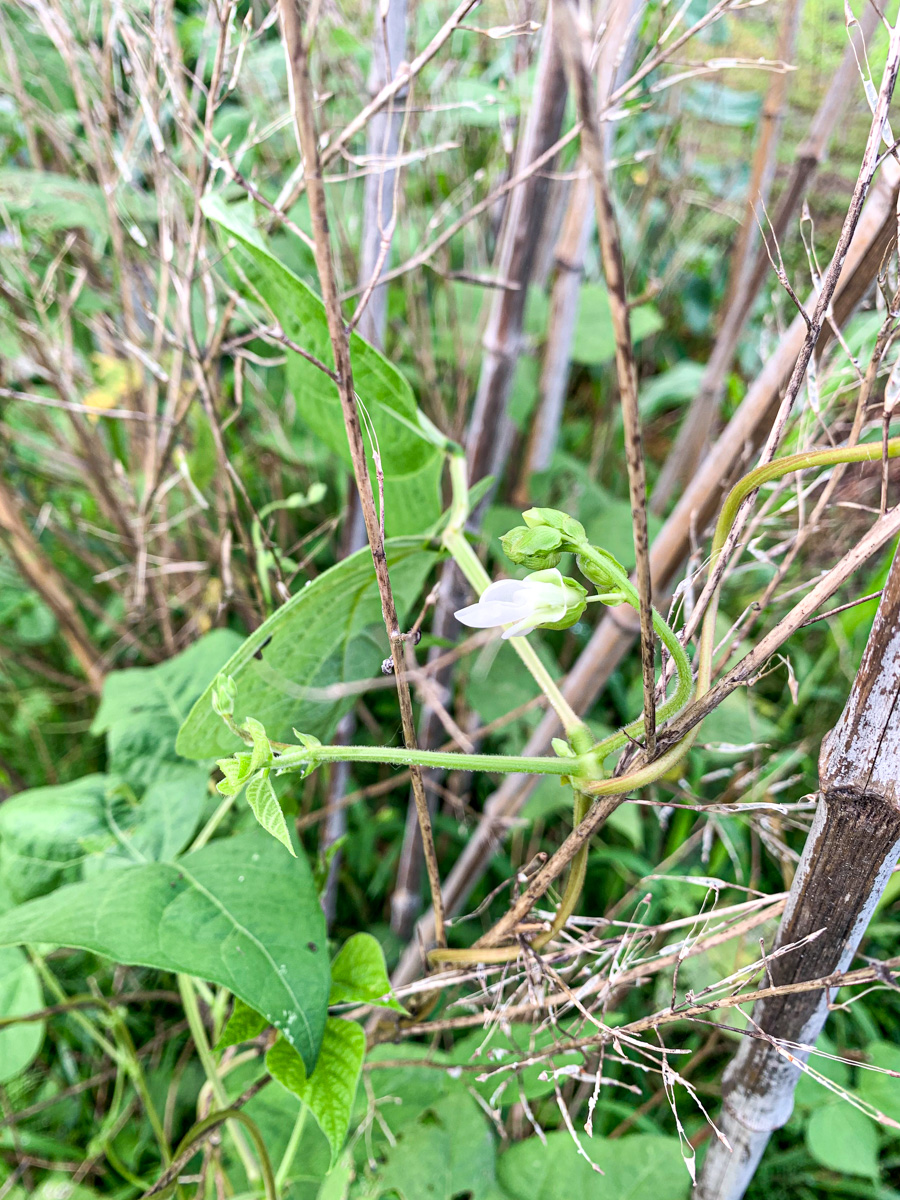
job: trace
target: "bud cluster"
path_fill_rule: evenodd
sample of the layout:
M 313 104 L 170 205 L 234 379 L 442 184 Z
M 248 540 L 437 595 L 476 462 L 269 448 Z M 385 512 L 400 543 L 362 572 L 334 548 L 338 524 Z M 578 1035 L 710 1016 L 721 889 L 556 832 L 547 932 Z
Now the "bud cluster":
M 561 511 L 547 508 L 532 508 L 523 513 L 524 526 L 515 527 L 501 538 L 504 551 L 511 562 L 537 570 L 557 566 L 563 553 L 575 553 L 579 569 L 597 588 L 606 603 L 615 604 L 630 600 L 631 590 L 625 569 L 611 554 L 591 544 L 581 523 Z

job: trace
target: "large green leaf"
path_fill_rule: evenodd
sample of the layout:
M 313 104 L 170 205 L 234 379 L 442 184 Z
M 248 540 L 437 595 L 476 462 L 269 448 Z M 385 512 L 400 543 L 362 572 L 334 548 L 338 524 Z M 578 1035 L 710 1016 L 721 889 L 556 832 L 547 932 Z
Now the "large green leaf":
M 34 1012 L 42 1007 L 42 995 L 37 973 L 22 951 L 16 947 L 0 947 L 0 1017 L 17 1016 Z M 6 1083 L 27 1068 L 40 1051 L 45 1031 L 45 1022 L 29 1022 L 0 1029 L 0 1083 Z
M 17 903 L 44 894 L 57 887 L 127 863 L 172 859 L 187 845 L 201 817 L 208 779 L 207 769 L 190 763 L 172 763 L 170 772 L 148 787 L 139 801 L 120 777 L 99 774 L 86 776 L 69 784 L 33 789 L 18 794 L 0 806 L 0 879 Z
M 419 411 L 409 382 L 383 355 L 354 332 L 350 344 L 355 389 L 375 429 L 384 473 L 386 525 L 390 533 L 421 532 L 434 522 L 440 513 L 439 479 L 442 467 L 443 438 Z M 332 370 L 334 363 L 324 304 L 311 288 L 274 256 L 245 215 L 250 215 L 246 206 L 226 206 L 219 196 L 210 195 L 202 202 L 205 215 L 236 241 L 232 263 L 257 297 L 270 309 L 290 338 Z M 337 389 L 325 373 L 298 354 L 288 352 L 288 377 L 299 415 L 307 425 L 350 465 L 346 432 Z
M 314 1067 L 324 1031 L 330 985 L 330 975 L 324 919 L 306 860 L 292 857 L 272 839 L 255 833 L 214 842 L 174 863 L 152 863 L 103 874 L 28 903 L 0 917 L 0 945 L 45 942 L 86 949 L 123 963 L 187 973 L 225 986 L 280 1030 L 301 1056 L 310 1073 Z
M 567 1130 L 547 1133 L 545 1146 L 535 1137 L 511 1147 L 499 1160 L 497 1174 L 502 1186 L 517 1200 L 608 1200 L 685 1200 L 691 1183 L 676 1138 L 637 1135 L 612 1141 L 580 1136 L 581 1143 L 591 1162 L 581 1156 Z M 591 1161 L 605 1173 L 593 1171 Z
M 181 653 L 159 665 L 149 668 L 135 668 L 111 673 L 105 680 L 101 702 L 92 725 L 93 734 L 106 733 L 109 769 L 125 777 L 135 786 L 184 770 L 185 764 L 179 761 L 174 746 L 178 731 L 195 702 L 222 665 L 234 655 L 241 643 L 240 635 L 230 630 L 214 630 Z M 212 751 L 206 757 L 213 758 L 216 752 Z
M 366 547 L 318 576 L 280 608 L 252 634 L 221 669 L 235 680 L 237 691 L 234 716 L 239 725 L 249 716 L 258 719 L 274 741 L 291 741 L 293 727 L 323 739 L 329 737 L 340 718 L 353 703 L 353 697 L 309 699 L 305 690 L 372 676 L 388 652 L 371 552 Z M 179 731 L 176 750 L 187 758 L 202 759 L 227 755 L 244 746 L 213 711 L 211 703 L 213 676 Z M 399 617 L 403 622 L 435 561 L 436 553 L 423 549 L 420 538 L 389 540 L 386 551 Z

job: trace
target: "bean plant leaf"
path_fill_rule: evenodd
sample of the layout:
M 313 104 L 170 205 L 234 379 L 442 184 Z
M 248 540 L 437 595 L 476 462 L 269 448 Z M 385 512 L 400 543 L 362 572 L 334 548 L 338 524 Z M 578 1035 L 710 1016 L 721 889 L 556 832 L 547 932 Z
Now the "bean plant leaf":
M 232 1012 L 220 1036 L 215 1048 L 219 1051 L 255 1038 L 267 1028 L 266 1019 L 238 997 L 236 997 L 233 1004 Z
M 286 848 L 293 857 L 297 855 L 291 843 L 287 822 L 269 777 L 269 770 L 260 771 L 248 784 L 246 793 L 249 806 L 260 825 Z
M 249 716 L 259 721 L 273 741 L 291 741 L 293 726 L 324 739 L 329 738 L 341 716 L 351 707 L 354 697 L 333 697 L 314 690 L 375 674 L 389 650 L 382 620 L 380 601 L 370 550 L 365 547 L 312 580 L 248 637 L 221 669 L 235 684 L 234 719 L 241 726 Z M 193 706 L 178 735 L 176 751 L 190 759 L 211 759 L 243 749 L 243 742 L 230 731 L 211 706 L 216 672 L 210 672 L 206 689 Z M 386 554 L 400 620 L 404 621 L 437 559 L 436 552 L 424 549 L 420 538 L 389 539 Z
M 391 987 L 382 947 L 375 937 L 367 933 L 356 933 L 345 942 L 331 964 L 332 983 L 329 1004 L 334 1005 L 344 1003 L 368 1003 L 402 1012 L 406 1011 L 390 993 Z
M 676 1138 L 636 1135 L 612 1141 L 578 1135 L 587 1159 L 581 1155 L 567 1130 L 547 1133 L 545 1146 L 535 1137 L 515 1144 L 499 1159 L 497 1172 L 500 1183 L 514 1200 L 570 1200 L 574 1196 L 591 1200 L 685 1200 L 691 1185 Z M 593 1169 L 592 1162 L 601 1169 L 602 1175 Z
M 324 919 L 305 858 L 291 858 L 270 839 L 254 833 L 217 841 L 174 862 L 145 864 L 107 873 L 53 892 L 0 916 L 0 945 L 46 942 L 89 950 L 118 962 L 190 974 L 223 985 L 283 1033 L 311 1072 L 324 1034 L 330 979 Z
M 281 1037 L 266 1054 L 266 1066 L 273 1078 L 302 1099 L 309 1107 L 331 1147 L 333 1164 L 337 1159 L 344 1145 L 365 1053 L 366 1039 L 363 1029 L 353 1022 L 329 1017 L 316 1066 L 312 1074 L 306 1071 L 302 1057 Z
M 106 734 L 109 769 L 123 776 L 136 788 L 165 774 L 185 769 L 176 754 L 175 741 L 179 729 L 197 699 L 220 668 L 237 650 L 242 639 L 232 630 L 214 630 L 181 653 L 161 664 L 150 668 L 133 668 L 111 673 L 105 680 L 101 702 L 91 728 L 93 734 Z M 215 757 L 215 750 L 205 757 Z
M 134 861 L 169 860 L 184 849 L 199 823 L 207 793 L 207 768 L 183 762 L 148 787 L 139 799 L 118 776 L 93 774 L 63 785 L 31 789 L 10 798 L 0 807 L 0 879 L 17 903 L 37 897 L 58 887 Z
M 385 482 L 385 512 L 389 532 L 421 532 L 434 522 L 440 513 L 439 482 L 446 440 L 418 408 L 410 384 L 394 365 L 355 332 L 350 341 L 355 388 L 377 438 Z M 333 359 L 324 304 L 314 291 L 273 254 L 247 218 L 251 211 L 245 206 L 228 206 L 215 194 L 202 200 L 203 213 L 238 244 L 231 252 L 237 278 L 271 311 L 290 338 L 331 370 Z M 288 378 L 299 414 L 306 424 L 350 465 L 348 442 L 336 385 L 322 370 L 296 352 L 288 352 Z
M 41 1008 L 43 1003 L 40 983 L 35 969 L 19 947 L 2 947 L 0 951 L 0 1014 L 6 1018 L 35 1012 Z M 29 1067 L 40 1051 L 46 1028 L 45 1021 L 36 1021 L 0 1028 L 0 1084 L 7 1083 Z

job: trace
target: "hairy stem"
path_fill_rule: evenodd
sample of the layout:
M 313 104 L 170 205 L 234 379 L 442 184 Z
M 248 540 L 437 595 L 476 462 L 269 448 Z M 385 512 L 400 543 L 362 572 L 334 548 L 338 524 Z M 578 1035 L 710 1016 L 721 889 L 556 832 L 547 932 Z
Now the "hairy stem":
M 421 766 L 449 770 L 503 773 L 530 773 L 589 778 L 589 767 L 581 759 L 498 755 L 416 750 L 390 746 L 358 746 L 324 745 L 307 748 L 302 747 L 281 754 L 272 765 L 277 770 L 289 770 L 302 765 L 341 761 L 382 763 L 405 766 L 415 763 Z

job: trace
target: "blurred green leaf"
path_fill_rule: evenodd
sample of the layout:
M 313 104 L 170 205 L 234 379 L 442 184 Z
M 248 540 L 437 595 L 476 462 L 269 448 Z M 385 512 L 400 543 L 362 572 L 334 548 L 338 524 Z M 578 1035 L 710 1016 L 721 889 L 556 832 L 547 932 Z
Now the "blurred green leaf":
M 106 734 L 109 768 L 139 788 L 148 780 L 158 781 L 167 771 L 183 772 L 186 764 L 178 761 L 175 744 L 179 729 L 195 702 L 224 663 L 234 655 L 241 643 L 240 635 L 224 629 L 210 632 L 181 653 L 157 666 L 112 672 L 106 678 L 100 705 L 91 727 L 92 734 Z M 213 758 L 216 750 L 207 754 L 191 756 Z
M 875 1041 L 866 1046 L 865 1056 L 868 1063 L 883 1071 L 873 1071 L 862 1068 L 858 1069 L 857 1090 L 861 1097 L 881 1112 L 896 1121 L 900 1122 L 900 1061 L 900 1046 L 884 1041 Z M 894 1137 L 900 1136 L 900 1131 L 885 1127 L 885 1131 Z M 885 1070 L 895 1072 L 893 1075 L 881 1073 Z
M 511 1147 L 498 1161 L 498 1177 L 502 1186 L 517 1200 L 592 1200 L 685 1200 L 690 1188 L 690 1178 L 683 1161 L 677 1139 L 643 1135 L 625 1137 L 612 1141 L 578 1135 L 588 1161 L 580 1155 L 568 1131 L 548 1132 L 545 1146 L 535 1137 Z M 591 1169 L 591 1161 L 601 1169 L 602 1175 Z
M 117 776 L 90 775 L 64 785 L 33 789 L 17 794 L 0 807 L 0 879 L 17 901 L 34 898 L 65 884 L 134 862 L 171 859 L 184 849 L 200 820 L 207 789 L 207 768 L 184 763 L 156 783 L 151 783 L 139 801 Z
M 713 124 L 746 128 L 756 125 L 759 119 L 762 100 L 758 91 L 741 91 L 721 83 L 705 80 L 698 80 L 693 82 L 687 90 L 684 100 L 684 106 L 687 111 Z
M 806 1128 L 806 1145 L 812 1157 L 825 1168 L 844 1174 L 877 1178 L 879 1172 L 878 1161 L 878 1138 L 876 1126 L 871 1119 L 847 1102 L 837 1101 L 813 1111 Z
M 435 1101 L 415 1123 L 406 1125 L 398 1136 L 396 1144 L 388 1148 L 384 1164 L 360 1190 L 360 1195 L 368 1200 L 374 1200 L 388 1192 L 394 1192 L 404 1200 L 451 1200 L 463 1193 L 473 1200 L 488 1200 L 495 1188 L 495 1154 L 493 1140 L 486 1118 L 472 1098 L 464 1091 Z
M 600 366 L 613 361 L 615 354 L 615 338 L 612 327 L 608 294 L 604 284 L 585 284 L 581 289 L 578 313 L 571 355 L 572 362 L 590 366 Z M 663 327 L 663 319 L 654 305 L 646 304 L 637 306 L 630 311 L 630 324 L 632 341 L 636 344 L 655 333 Z
M 0 951 L 0 1016 L 9 1017 L 36 1012 L 43 1007 L 42 989 L 35 969 L 19 947 L 2 947 Z M 29 1067 L 40 1051 L 46 1028 L 45 1021 L 36 1021 L 20 1024 L 13 1024 L 0 1029 L 0 1084 L 7 1083 Z

